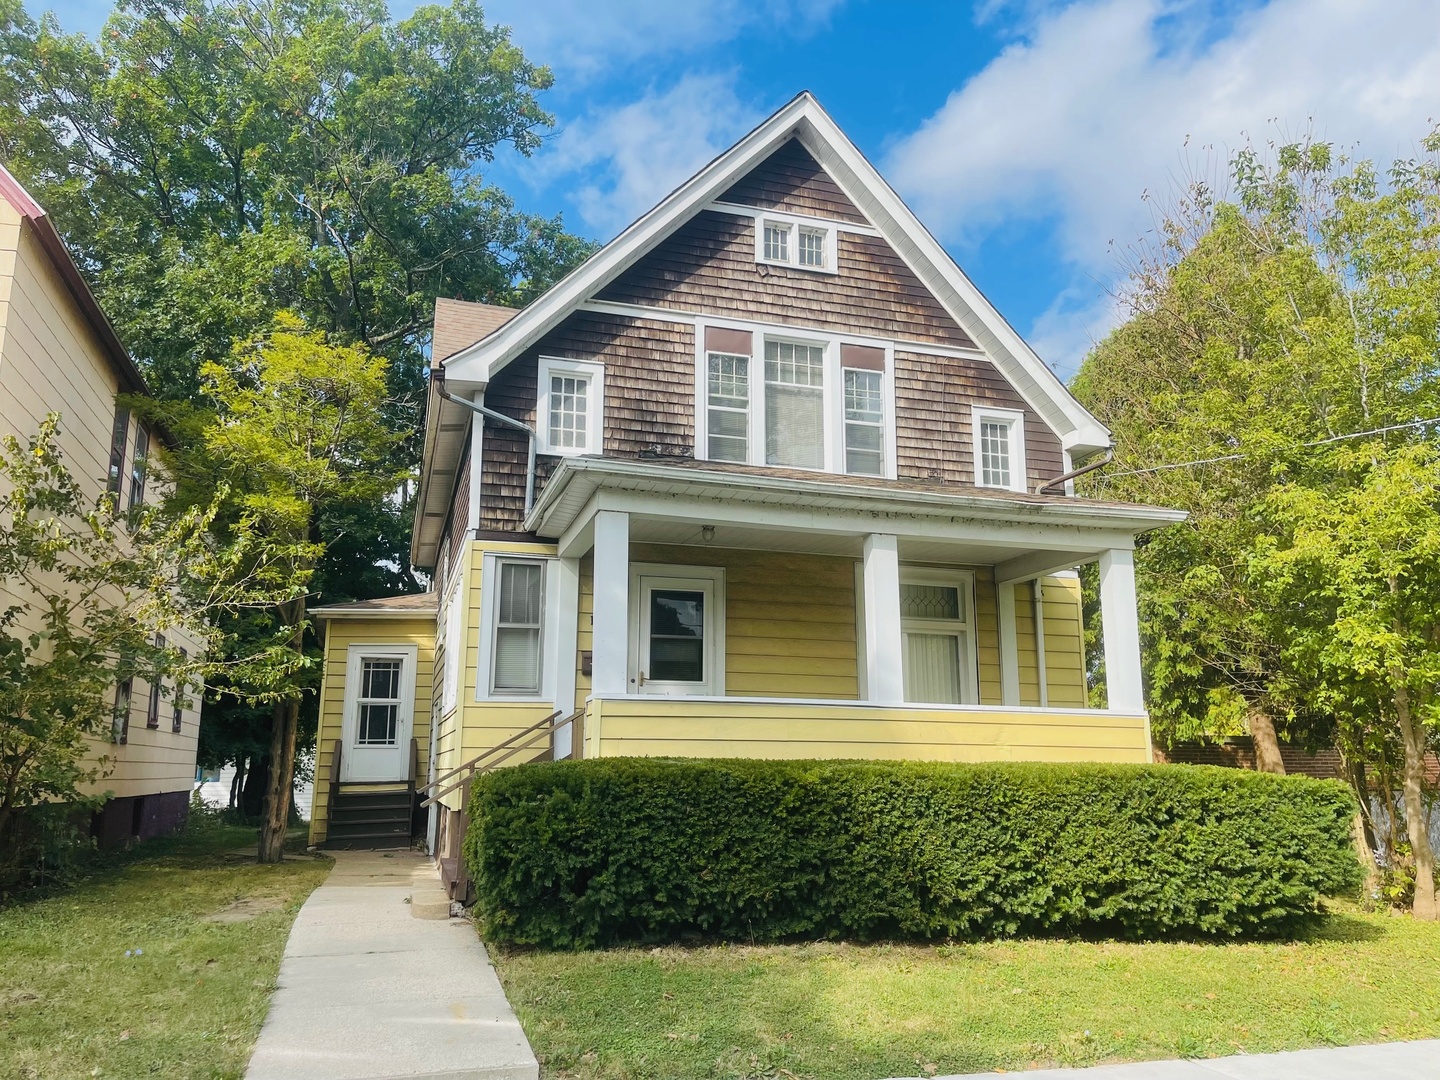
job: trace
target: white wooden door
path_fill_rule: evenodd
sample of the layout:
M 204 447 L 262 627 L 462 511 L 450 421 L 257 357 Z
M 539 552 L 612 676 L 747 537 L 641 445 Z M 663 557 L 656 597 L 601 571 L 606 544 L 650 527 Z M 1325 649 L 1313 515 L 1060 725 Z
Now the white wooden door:
M 389 782 L 406 780 L 410 774 L 409 754 L 413 723 L 416 652 L 414 646 L 351 646 L 348 657 L 343 743 L 341 757 L 341 780 L 348 782 Z

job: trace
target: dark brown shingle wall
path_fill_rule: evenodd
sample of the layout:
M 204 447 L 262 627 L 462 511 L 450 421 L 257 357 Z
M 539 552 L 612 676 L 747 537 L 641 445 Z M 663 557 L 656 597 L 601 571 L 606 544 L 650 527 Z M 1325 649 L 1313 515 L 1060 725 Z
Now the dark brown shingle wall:
M 804 147 L 793 138 L 763 163 L 729 189 L 719 200 L 805 215 L 863 223 L 866 219 Z

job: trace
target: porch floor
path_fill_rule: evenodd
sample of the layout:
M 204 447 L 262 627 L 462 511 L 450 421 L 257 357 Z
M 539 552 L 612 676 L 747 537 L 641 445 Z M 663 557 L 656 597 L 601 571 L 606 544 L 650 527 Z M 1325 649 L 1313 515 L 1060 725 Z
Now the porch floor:
M 422 917 L 438 900 L 449 906 L 430 860 L 416 853 L 338 852 L 331 876 L 303 905 L 287 943 L 273 998 L 246 1079 L 375 1080 L 384 1077 L 441 1077 L 483 1080 L 537 1080 L 539 1067 L 472 924 L 466 920 Z

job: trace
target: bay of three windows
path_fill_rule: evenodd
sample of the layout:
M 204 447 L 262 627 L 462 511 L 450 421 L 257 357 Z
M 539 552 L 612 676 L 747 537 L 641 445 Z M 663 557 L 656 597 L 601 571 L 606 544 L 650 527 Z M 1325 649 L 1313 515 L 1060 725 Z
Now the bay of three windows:
M 886 476 L 886 350 L 877 347 L 810 341 L 711 327 L 705 329 L 703 381 L 706 443 L 704 457 L 716 461 L 841 472 L 856 475 Z M 761 342 L 758 358 L 754 345 Z

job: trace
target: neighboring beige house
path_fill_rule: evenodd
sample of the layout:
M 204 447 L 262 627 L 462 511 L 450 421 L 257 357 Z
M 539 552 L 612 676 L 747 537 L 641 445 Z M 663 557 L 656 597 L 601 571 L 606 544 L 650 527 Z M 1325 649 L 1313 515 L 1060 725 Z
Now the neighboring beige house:
M 433 594 L 318 609 L 328 631 L 313 840 L 337 845 L 403 841 L 401 805 L 431 796 L 430 841 L 448 877 L 455 877 L 468 776 L 474 768 L 533 759 L 623 755 L 1147 762 L 1152 754 L 1141 684 L 1132 555 L 1137 534 L 1184 519 L 1179 511 L 1075 498 L 1069 473 L 1110 446 L 1110 436 L 1007 324 L 808 93 L 798 96 L 523 311 L 441 299 L 437 307 L 422 477 L 412 541 L 412 563 L 434 573 Z M 1109 706 L 1088 708 L 1078 565 L 1098 562 Z M 390 797 L 389 834 L 368 826 Z
M 24 439 L 33 436 L 49 411 L 61 415 L 60 442 L 69 470 L 99 498 L 108 488 L 125 506 L 146 500 L 145 459 L 155 435 L 116 404 L 117 393 L 147 394 L 145 382 L 89 289 L 45 212 L 5 168 L 0 166 L 0 430 Z M 117 689 L 117 701 L 129 700 L 128 715 L 95 751 L 113 760 L 113 767 L 96 787 L 112 796 L 95 818 L 94 831 L 101 844 L 116 844 L 173 831 L 185 821 L 195 774 L 201 695 L 191 690 L 183 706 L 139 680 Z M 0 580 L 0 605 L 22 600 Z M 193 651 L 195 641 L 180 642 Z

